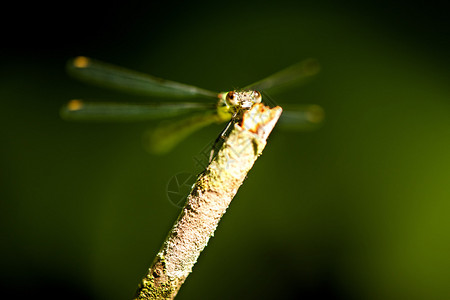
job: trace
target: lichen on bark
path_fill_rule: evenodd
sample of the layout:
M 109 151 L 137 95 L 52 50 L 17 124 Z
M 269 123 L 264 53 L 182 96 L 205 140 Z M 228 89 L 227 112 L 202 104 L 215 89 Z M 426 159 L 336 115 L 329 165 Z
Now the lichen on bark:
M 177 219 L 146 275 L 139 285 L 135 299 L 173 299 L 191 271 L 201 252 L 206 246 L 210 238 L 213 234 L 221 218 L 258 157 L 262 153 L 269 135 L 282 113 L 281 107 L 269 108 L 261 104 L 256 104 L 249 110 L 244 112 L 242 120 L 239 124 L 235 124 L 230 133 L 212 161 L 204 172 L 200 174 L 187 199 L 186 204 Z

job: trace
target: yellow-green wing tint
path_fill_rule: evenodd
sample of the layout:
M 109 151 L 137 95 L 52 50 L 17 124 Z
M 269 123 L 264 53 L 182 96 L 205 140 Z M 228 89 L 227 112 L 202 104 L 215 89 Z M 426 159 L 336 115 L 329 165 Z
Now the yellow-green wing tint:
M 175 97 L 217 97 L 217 93 L 193 86 L 164 79 L 119 67 L 92 59 L 86 57 L 80 56 L 68 61 L 67 70 L 69 74 L 80 80 L 93 84 L 134 94 Z
M 314 129 L 321 125 L 323 121 L 324 117 L 324 111 L 321 106 L 317 105 L 300 105 L 302 106 L 288 107 L 284 110 L 277 125 L 277 128 L 295 130 L 307 130 Z
M 162 123 L 145 135 L 145 146 L 150 152 L 157 153 L 167 152 L 184 139 L 194 132 L 212 123 L 221 123 L 231 120 L 231 113 L 228 106 L 224 114 L 217 107 L 217 103 L 157 103 L 151 104 L 100 102 L 87 102 L 80 100 L 72 100 L 61 109 L 61 115 L 65 120 L 82 121 L 140 121 L 170 118 L 172 119 Z M 168 80 L 129 70 L 99 61 L 80 56 L 69 61 L 67 67 L 69 73 L 82 81 L 106 87 L 131 93 L 158 96 L 181 97 L 206 97 L 220 99 L 220 94 L 193 86 Z M 316 60 L 309 59 L 289 67 L 244 88 L 246 90 L 273 90 L 287 86 L 301 83 L 318 73 L 320 67 Z M 316 105 L 297 106 L 292 110 L 285 110 L 280 118 L 279 127 L 298 130 L 315 128 L 321 123 L 324 115 L 321 107 Z M 173 117 L 180 117 L 176 121 Z
M 80 100 L 71 100 L 61 109 L 60 113 L 63 119 L 74 121 L 102 121 L 106 122 L 123 121 L 141 121 L 168 118 L 201 112 L 207 114 L 212 112 L 216 112 L 215 104 L 199 103 L 163 103 L 145 104 L 125 103 L 103 102 L 87 102 Z
M 213 123 L 220 123 L 225 121 L 216 114 L 212 112 L 210 113 L 193 115 L 184 119 L 173 121 L 163 122 L 157 127 L 147 132 L 144 137 L 144 145 L 149 152 L 156 154 L 162 154 L 169 151 L 183 140 L 196 131 Z
M 306 81 L 311 77 L 317 74 L 320 70 L 320 66 L 317 60 L 313 59 L 307 59 L 284 69 L 265 78 L 261 80 L 244 87 L 244 90 L 249 90 L 266 91 L 272 89 L 285 88 L 291 85 L 300 84 Z

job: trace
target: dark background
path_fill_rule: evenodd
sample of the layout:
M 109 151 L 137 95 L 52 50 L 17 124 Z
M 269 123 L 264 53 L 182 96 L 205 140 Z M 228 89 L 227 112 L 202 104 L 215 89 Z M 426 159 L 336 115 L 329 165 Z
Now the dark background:
M 280 1 L 273 2 L 255 1 L 199 1 L 102 3 L 97 1 L 5 4 L 2 8 L 0 107 L 0 155 L 1 293 L 10 298 L 44 297 L 48 299 L 130 299 L 179 212 L 166 198 L 166 185 L 177 172 L 197 172 L 193 158 L 221 132 L 222 126 L 212 126 L 197 133 L 162 158 L 147 154 L 141 144 L 141 134 L 154 123 L 118 124 L 67 123 L 59 119 L 58 110 L 67 100 L 76 97 L 129 100 L 128 96 L 85 85 L 69 78 L 63 69 L 68 57 L 85 55 L 166 78 L 220 91 L 246 85 L 306 57 L 316 57 L 324 69 L 309 85 L 272 96 L 275 103 L 317 103 L 326 110 L 326 122 L 315 132 L 292 132 L 274 131 L 264 152 L 250 174 L 176 299 L 450 299 L 450 144 L 449 31 L 448 10 L 444 2 L 378 1 Z

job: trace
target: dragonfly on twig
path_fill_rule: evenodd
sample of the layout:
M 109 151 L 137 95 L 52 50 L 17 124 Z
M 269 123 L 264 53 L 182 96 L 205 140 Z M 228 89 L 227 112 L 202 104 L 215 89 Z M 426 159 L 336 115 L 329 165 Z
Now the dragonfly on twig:
M 86 121 L 139 121 L 177 117 L 181 119 L 157 127 L 149 133 L 148 149 L 156 153 L 162 153 L 168 151 L 193 132 L 212 123 L 223 123 L 228 122 L 227 128 L 236 120 L 242 112 L 251 108 L 253 104 L 262 102 L 261 92 L 305 81 L 319 71 L 319 66 L 317 62 L 311 59 L 303 61 L 247 86 L 242 89 L 217 93 L 190 85 L 163 79 L 123 68 L 81 56 L 69 61 L 67 67 L 70 74 L 80 80 L 106 87 L 130 93 L 153 96 L 161 96 L 177 98 L 210 98 L 216 101 L 204 102 L 144 103 L 90 102 L 76 99 L 68 102 L 61 110 L 62 117 L 67 120 Z M 279 123 L 295 128 L 303 128 L 320 123 L 323 116 L 323 112 L 319 105 L 303 105 L 291 110 L 284 111 Z

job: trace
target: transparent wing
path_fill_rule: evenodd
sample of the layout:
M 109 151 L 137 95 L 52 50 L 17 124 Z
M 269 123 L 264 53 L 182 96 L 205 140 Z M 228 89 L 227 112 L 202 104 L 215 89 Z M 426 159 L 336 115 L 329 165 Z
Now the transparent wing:
M 320 66 L 317 60 L 313 59 L 307 59 L 282 70 L 254 83 L 243 88 L 246 90 L 251 90 L 266 91 L 273 88 L 275 91 L 275 88 L 285 88 L 290 85 L 303 83 L 308 79 L 316 74 L 320 71 Z
M 107 122 L 116 121 L 141 121 L 167 118 L 194 113 L 211 113 L 216 112 L 215 104 L 197 103 L 184 103 L 144 104 L 122 103 L 94 102 L 87 102 L 80 100 L 72 100 L 62 107 L 60 113 L 63 119 L 74 121 L 103 121 Z
M 321 106 L 315 105 L 301 105 L 303 106 L 288 107 L 285 111 L 284 109 L 276 128 L 296 130 L 305 130 L 314 129 L 318 127 L 323 122 L 324 116 L 324 111 Z
M 144 137 L 144 145 L 149 152 L 156 154 L 162 154 L 169 151 L 183 140 L 196 131 L 204 127 L 213 123 L 220 123 L 225 121 L 218 117 L 216 113 L 211 112 L 208 113 L 193 115 L 184 119 L 179 120 L 172 122 L 164 122 L 154 129 L 148 131 Z
M 80 56 L 68 61 L 67 70 L 69 74 L 80 80 L 105 87 L 135 94 L 160 96 L 181 97 L 196 97 L 200 96 L 207 97 L 217 97 L 217 93 L 186 84 L 176 82 L 164 79 L 119 67 L 92 59 Z

